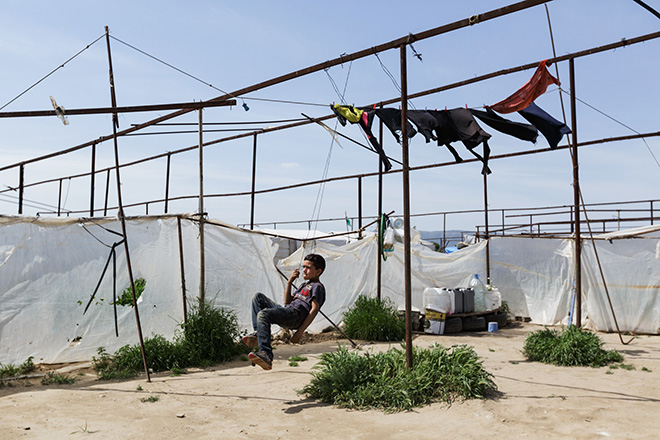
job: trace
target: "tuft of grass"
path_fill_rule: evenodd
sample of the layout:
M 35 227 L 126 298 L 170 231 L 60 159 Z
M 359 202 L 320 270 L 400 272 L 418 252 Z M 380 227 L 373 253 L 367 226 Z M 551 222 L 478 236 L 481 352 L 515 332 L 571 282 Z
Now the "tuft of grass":
M 491 374 L 484 370 L 481 362 L 472 348 L 464 345 L 446 348 L 434 343 L 429 349 L 413 348 L 413 369 L 407 369 L 405 351 L 393 348 L 383 353 L 361 355 L 340 347 L 337 351 L 322 354 L 320 362 L 314 368 L 312 381 L 303 388 L 302 393 L 325 402 L 347 408 L 364 410 L 369 409 L 380 409 L 386 412 L 396 412 L 408 410 L 436 401 L 452 402 L 459 399 L 484 398 L 488 393 L 497 389 Z
M 531 333 L 526 339 L 523 349 L 523 353 L 530 361 L 534 361 L 561 366 L 583 366 L 600 367 L 615 362 L 622 362 L 623 356 L 615 350 L 606 351 L 602 348 L 603 343 L 596 335 L 572 325 L 559 331 L 547 328 Z
M 216 309 L 206 303 L 189 310 L 186 322 L 181 323 L 173 341 L 169 341 L 159 334 L 145 339 L 144 344 L 149 368 L 155 372 L 164 371 L 171 371 L 175 374 L 181 374 L 189 367 L 204 367 L 229 360 L 243 351 L 242 344 L 238 343 L 240 332 L 237 319 L 233 312 L 222 309 Z M 93 364 L 101 380 L 127 379 L 138 375 L 144 370 L 141 348 L 138 344 L 121 347 L 113 354 L 108 354 L 104 347 L 98 348 L 98 356 L 93 357 Z
M 159 401 L 160 396 L 158 395 L 153 395 L 146 398 L 142 398 L 139 400 L 143 403 L 153 403 Z
M 635 367 L 631 364 L 625 364 L 621 363 L 620 366 L 620 368 L 630 371 L 633 370 L 635 370 Z
M 289 366 L 299 366 L 299 362 L 307 361 L 308 359 L 307 357 L 295 355 L 289 358 Z
M 652 372 L 652 370 L 651 370 L 646 367 L 642 367 L 642 369 L 640 370 L 647 372 Z
M 76 378 L 66 375 L 60 373 L 52 372 L 48 372 L 41 380 L 41 385 L 61 384 L 59 385 L 66 384 L 72 384 L 76 382 Z
M 26 374 L 34 370 L 33 357 L 29 356 L 21 365 L 17 366 L 10 364 L 2 365 L 4 364 L 0 363 L 0 379 L 5 378 L 9 378 L 18 376 Z
M 383 300 L 360 295 L 355 302 L 343 315 L 343 321 L 345 325 L 344 331 L 351 338 L 375 341 L 401 341 L 405 335 L 405 322 L 399 318 L 396 308 L 393 303 L 388 297 Z

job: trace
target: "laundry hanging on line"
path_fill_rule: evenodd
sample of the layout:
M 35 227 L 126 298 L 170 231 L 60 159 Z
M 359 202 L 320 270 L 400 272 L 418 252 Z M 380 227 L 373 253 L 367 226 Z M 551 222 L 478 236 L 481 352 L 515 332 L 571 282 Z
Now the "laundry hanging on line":
M 361 127 L 372 146 L 378 154 L 383 165 L 385 171 L 389 171 L 392 167 L 391 163 L 381 146 L 373 134 L 371 128 L 373 121 L 373 114 L 370 114 L 361 109 L 356 108 L 352 106 L 347 106 L 336 104 L 330 105 L 330 107 L 342 126 L 346 126 L 346 123 L 357 124 Z
M 506 114 L 522 110 L 526 108 L 546 91 L 547 87 L 551 84 L 561 85 L 559 80 L 551 75 L 548 71 L 546 65 L 547 59 L 540 62 L 535 72 L 528 82 L 510 96 L 499 102 L 490 106 L 491 109 L 499 113 Z
M 474 109 L 470 109 L 470 112 L 482 122 L 494 129 L 500 132 L 517 138 L 518 139 L 535 143 L 538 137 L 538 130 L 534 125 L 508 120 L 498 115 L 489 107 L 485 107 L 485 111 Z
M 551 149 L 555 149 L 558 145 L 564 135 L 571 133 L 571 129 L 567 125 L 551 116 L 534 103 L 532 103 L 527 107 L 517 112 L 537 128 L 546 139 Z

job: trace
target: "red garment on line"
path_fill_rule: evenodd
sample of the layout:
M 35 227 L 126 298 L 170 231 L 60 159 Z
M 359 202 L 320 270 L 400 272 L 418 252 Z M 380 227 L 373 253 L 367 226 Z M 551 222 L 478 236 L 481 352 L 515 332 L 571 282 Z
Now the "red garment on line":
M 524 109 L 530 105 L 536 98 L 544 93 L 549 85 L 553 83 L 560 86 L 560 81 L 551 75 L 548 71 L 546 65 L 546 59 L 540 63 L 535 72 L 528 82 L 507 98 L 489 107 L 495 111 L 503 114 L 515 112 Z

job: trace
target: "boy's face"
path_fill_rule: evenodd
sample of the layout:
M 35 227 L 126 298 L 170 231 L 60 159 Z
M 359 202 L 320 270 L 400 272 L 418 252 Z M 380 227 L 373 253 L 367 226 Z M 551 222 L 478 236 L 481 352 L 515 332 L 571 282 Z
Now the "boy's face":
M 302 274 L 304 280 L 317 279 L 321 275 L 322 271 L 321 269 L 317 269 L 312 262 L 305 260 L 303 263 L 303 267 Z

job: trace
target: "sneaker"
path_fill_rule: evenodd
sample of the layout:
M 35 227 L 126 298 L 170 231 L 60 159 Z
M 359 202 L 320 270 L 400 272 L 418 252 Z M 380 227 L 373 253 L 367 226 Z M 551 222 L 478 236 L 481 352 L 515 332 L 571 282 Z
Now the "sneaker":
M 247 347 L 251 348 L 258 347 L 258 340 L 257 336 L 255 333 L 244 336 L 241 340 Z
M 257 352 L 255 353 L 249 353 L 248 356 L 249 360 L 251 361 L 253 365 L 258 365 L 265 370 L 272 370 L 272 360 L 263 352 Z

